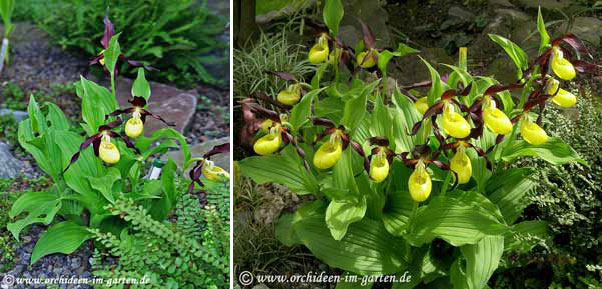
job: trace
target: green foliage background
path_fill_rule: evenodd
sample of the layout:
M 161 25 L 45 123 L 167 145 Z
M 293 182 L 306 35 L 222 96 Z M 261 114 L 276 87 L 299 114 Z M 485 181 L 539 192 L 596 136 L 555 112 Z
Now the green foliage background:
M 117 31 L 122 32 L 119 40 L 124 54 L 128 59 L 137 60 L 161 70 L 148 77 L 165 82 L 173 82 L 181 86 L 192 86 L 195 82 L 214 83 L 218 81 L 206 70 L 206 64 L 228 62 L 227 56 L 220 55 L 229 45 L 217 37 L 226 30 L 226 20 L 213 14 L 207 7 L 207 1 L 179 0 L 168 1 L 154 0 L 92 0 L 88 1 L 74 0 L 41 1 L 36 0 L 28 0 L 17 6 L 16 19 L 27 19 L 27 14 L 59 44 L 69 50 L 92 58 L 100 53 L 102 47 L 99 42 L 104 30 L 103 19 L 107 12 Z M 134 69 L 126 70 L 127 65 L 123 65 L 122 71 L 134 76 Z

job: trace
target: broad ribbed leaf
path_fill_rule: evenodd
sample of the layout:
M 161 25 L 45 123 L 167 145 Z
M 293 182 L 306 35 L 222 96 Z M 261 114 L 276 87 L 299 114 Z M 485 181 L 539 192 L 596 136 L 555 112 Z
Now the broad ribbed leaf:
M 414 245 L 418 246 L 422 244 L 431 242 L 435 238 L 440 238 L 455 246 L 461 246 L 467 244 L 475 244 L 480 241 L 483 237 L 490 235 L 501 235 L 507 232 L 507 226 L 503 224 L 493 212 L 489 212 L 473 202 L 467 201 L 467 198 L 458 198 L 451 196 L 438 196 L 433 198 L 429 204 L 419 209 L 408 233 L 405 237 Z M 469 194 L 478 194 L 474 192 L 466 192 Z
M 498 35 L 492 34 L 488 34 L 491 40 L 500 45 L 513 61 L 517 68 L 517 73 L 518 79 L 522 78 L 523 71 L 528 68 L 528 58 L 525 52 L 516 44 L 508 39 Z
M 525 199 L 525 195 L 537 184 L 529 178 L 533 172 L 533 170 L 526 168 L 513 168 L 505 171 L 502 174 L 492 177 L 489 181 L 485 189 L 491 202 L 497 205 L 508 224 L 512 224 L 520 215 L 525 207 L 530 203 Z
M 537 29 L 540 35 L 540 39 L 539 54 L 541 55 L 548 45 L 550 40 L 550 37 L 546 30 L 546 28 L 541 12 L 541 7 L 539 7 L 538 12 L 537 25 Z
M 341 122 L 347 129 L 352 130 L 358 127 L 364 116 L 366 112 L 366 107 L 367 93 L 363 93 L 353 99 L 346 101 L 342 119 Z
M 416 136 L 411 136 L 407 133 L 411 131 L 414 124 L 423 118 L 415 107 L 413 102 L 406 96 L 400 93 L 399 89 L 395 88 L 393 95 L 394 110 L 393 115 L 393 128 L 395 148 L 399 151 L 410 151 L 417 144 L 417 140 L 420 139 L 424 140 L 426 131 L 430 126 L 427 120 L 423 125 L 423 126 Z
M 25 227 L 35 223 L 41 223 L 45 225 L 50 224 L 61 207 L 61 201 L 57 195 L 49 192 L 27 192 L 16 200 L 9 213 L 11 219 L 16 217 L 23 213 L 28 213 L 25 217 L 14 222 L 7 224 L 7 228 L 18 241 L 20 233 Z
M 375 107 L 372 114 L 372 120 L 371 124 L 370 129 L 371 136 L 378 136 L 387 137 L 393 144 L 393 123 L 388 107 L 384 105 L 383 101 L 380 96 L 375 102 Z
M 302 161 L 297 155 L 293 146 L 289 145 L 283 149 L 281 153 L 265 156 L 255 156 L 244 159 L 239 162 L 239 166 L 243 174 L 251 178 L 256 182 L 260 184 L 267 183 L 278 183 L 286 186 L 292 191 L 302 195 L 305 194 L 318 193 L 318 185 L 315 177 L 304 168 Z
M 35 142 L 44 142 L 44 136 L 34 136 L 32 127 L 31 118 L 23 120 L 19 123 L 18 136 L 18 140 L 20 145 L 28 152 L 33 156 L 37 164 L 43 171 L 52 176 L 53 173 L 51 164 L 43 150 L 43 148 L 36 145 L 35 146 Z
M 466 278 L 469 289 L 481 289 L 485 287 L 489 279 L 497 268 L 504 249 L 504 236 L 487 236 L 476 244 L 472 245 L 466 245 L 461 247 L 462 254 L 466 259 Z
M 293 126 L 293 131 L 297 131 L 304 123 L 308 121 L 308 120 L 311 115 L 311 109 L 314 98 L 316 98 L 323 89 L 316 89 L 318 90 L 313 90 L 305 95 L 303 97 L 299 103 L 294 106 L 290 113 L 289 122 Z
M 435 101 L 439 99 L 446 88 L 446 86 L 441 80 L 440 74 L 431 65 L 428 61 L 419 56 L 420 58 L 427 67 L 430 73 L 431 77 L 431 87 L 429 91 L 428 98 L 428 102 L 429 106 L 434 105 Z
M 116 64 L 121 53 L 120 46 L 118 40 L 120 33 L 113 35 L 110 40 L 107 48 L 104 52 L 105 65 L 108 71 L 113 75 Z
M 275 234 L 276 238 L 286 246 L 291 246 L 301 244 L 300 240 L 297 236 L 293 226 L 294 214 L 282 214 L 278 220 L 275 226 Z
M 543 221 L 525 221 L 512 226 L 511 230 L 505 237 L 504 251 L 517 251 L 525 253 L 531 250 L 535 245 L 549 237 L 548 224 Z
M 49 228 L 40 238 L 37 242 L 32 252 L 30 265 L 32 265 L 37 262 L 41 258 L 50 254 L 57 253 L 70 254 L 79 248 L 82 243 L 90 238 L 91 234 L 85 226 L 82 226 L 70 221 L 60 223 L 56 224 Z
M 359 202 L 352 200 L 332 200 L 327 208 L 325 220 L 332 236 L 336 240 L 341 240 L 347 232 L 349 225 L 363 219 L 367 208 L 366 198 L 362 197 Z
M 144 99 L 148 100 L 151 94 L 151 91 L 149 83 L 146 79 L 145 77 L 144 70 L 143 68 L 138 68 L 138 70 L 137 77 L 133 83 L 131 90 L 131 92 L 132 96 L 136 96 L 146 98 Z
M 345 236 L 341 241 L 337 241 L 332 238 L 324 221 L 325 215 L 321 213 L 312 215 L 299 219 L 294 226 L 297 235 L 304 245 L 318 258 L 330 266 L 356 273 L 365 275 L 390 274 L 400 271 L 406 266 L 407 262 L 408 247 L 403 239 L 395 237 L 389 234 L 381 223 L 373 220 L 367 219 L 354 223 L 350 226 Z
M 586 162 L 580 158 L 577 152 L 559 138 L 551 136 L 545 144 L 537 145 L 532 145 L 523 140 L 513 142 L 505 148 L 502 154 L 502 159 L 507 162 L 513 162 L 516 158 L 526 156 L 536 156 L 554 165 L 560 165 L 572 162 L 578 162 L 586 165 Z
M 323 14 L 323 20 L 326 25 L 330 30 L 332 35 L 336 37 L 338 32 L 339 25 L 343 17 L 344 13 L 343 6 L 341 0 L 326 0 L 324 5 Z
M 29 118 L 31 120 L 31 124 L 32 132 L 34 133 L 45 134 L 47 127 L 46 118 L 42 113 L 38 104 L 34 96 L 31 94 L 30 98 L 27 110 L 28 110 Z
M 53 129 L 58 130 L 68 130 L 70 126 L 68 119 L 66 117 L 63 112 L 56 104 L 47 101 L 46 106 L 48 109 L 47 119 L 50 123 L 50 127 Z
M 405 233 L 408 226 L 410 217 L 415 203 L 412 199 L 408 191 L 396 191 L 390 193 L 387 200 L 383 211 L 382 218 L 383 223 L 388 232 L 396 236 L 401 236 Z
M 401 57 L 408 54 L 417 53 L 420 51 L 410 47 L 403 43 L 399 43 L 396 50 L 392 52 L 388 50 L 384 50 L 379 53 L 377 65 L 380 71 L 386 73 L 387 67 L 388 64 L 393 57 Z
M 112 188 L 114 183 L 121 178 L 120 171 L 116 168 L 113 167 L 108 169 L 106 174 L 102 176 L 97 177 L 91 176 L 86 176 L 92 188 L 100 192 L 109 202 L 113 203 L 115 202 L 115 198 L 113 194 Z

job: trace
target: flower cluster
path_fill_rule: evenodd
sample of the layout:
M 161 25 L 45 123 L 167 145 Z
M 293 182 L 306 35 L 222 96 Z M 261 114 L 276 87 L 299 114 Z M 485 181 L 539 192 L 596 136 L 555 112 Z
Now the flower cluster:
M 548 100 L 561 107 L 572 107 L 578 102 L 575 95 L 561 88 L 561 81 L 571 81 L 578 73 L 596 73 L 597 65 L 584 62 L 575 58 L 574 53 L 591 56 L 579 39 L 571 34 L 553 40 L 550 47 L 544 51 L 531 67 L 524 71 L 524 77 L 519 82 L 510 84 L 492 84 L 480 95 L 473 95 L 477 90 L 472 81 L 464 87 L 459 80 L 456 88 L 448 89 L 430 103 L 428 97 L 417 98 L 409 91 L 422 88 L 430 88 L 432 83 L 427 81 L 404 87 L 399 87 L 399 91 L 413 101 L 415 110 L 423 117 L 411 129 L 408 136 L 415 136 L 425 125 L 436 139 L 435 143 L 417 145 L 411 152 L 395 153 L 389 146 L 389 140 L 381 135 L 367 139 L 373 148 L 367 157 L 362 146 L 353 140 L 345 127 L 324 118 L 310 117 L 312 125 L 326 127 L 311 144 L 321 143 L 314 153 L 313 164 L 317 170 L 331 169 L 338 161 L 349 144 L 364 160 L 364 168 L 373 182 L 380 183 L 387 178 L 394 158 L 398 158 L 403 163 L 414 170 L 408 181 L 408 188 L 413 199 L 419 203 L 429 198 L 433 183 L 427 167 L 432 164 L 440 169 L 450 171 L 455 180 L 453 186 L 468 183 L 472 177 L 472 164 L 466 150 L 474 150 L 479 157 L 485 159 L 488 168 L 493 169 L 487 155 L 508 136 L 514 136 L 517 128 L 523 140 L 532 145 L 542 145 L 548 141 L 548 135 L 541 126 L 542 113 Z M 373 68 L 378 62 L 380 53 L 375 47 L 375 39 L 369 28 L 362 23 L 364 35 L 363 49 L 353 58 L 353 51 L 325 31 L 321 31 L 308 56 L 310 63 L 349 64 L 351 59 L 355 59 L 352 71 Z M 304 152 L 296 145 L 296 139 L 287 127 L 286 116 L 266 109 L 251 101 L 247 109 L 264 114 L 268 118 L 249 132 L 263 131 L 263 135 L 254 141 L 253 148 L 257 154 L 266 155 L 274 153 L 281 149 L 283 143 L 292 143 L 304 160 Z M 303 96 L 302 85 L 294 76 L 283 72 L 271 73 L 293 83 L 277 95 L 277 102 L 286 105 L 285 110 L 298 103 Z M 530 90 L 519 111 L 512 111 L 504 105 L 499 93 L 528 88 Z M 474 140 L 482 139 L 485 129 L 497 136 L 495 144 L 485 149 L 475 145 Z M 536 120 L 532 118 L 534 108 L 539 108 L 539 116 Z M 572 47 L 574 52 L 562 46 L 563 42 Z M 267 96 L 263 95 L 262 99 L 274 104 Z

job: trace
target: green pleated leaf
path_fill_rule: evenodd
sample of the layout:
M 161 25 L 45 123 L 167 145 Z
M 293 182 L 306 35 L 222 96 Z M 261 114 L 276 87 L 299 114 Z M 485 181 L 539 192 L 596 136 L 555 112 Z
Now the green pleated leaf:
M 540 242 L 550 237 L 547 223 L 543 221 L 525 221 L 512 226 L 511 230 L 505 237 L 504 251 L 518 251 L 524 253 L 529 251 Z
M 40 238 L 37 242 L 33 250 L 31 257 L 31 265 L 35 264 L 39 259 L 47 255 L 55 253 L 71 254 L 80 247 L 82 243 L 90 238 L 92 234 L 88 231 L 87 227 L 79 225 L 69 221 L 56 224 L 49 228 Z
M 408 247 L 403 239 L 392 236 L 386 230 L 383 225 L 376 221 L 368 219 L 364 219 L 350 225 L 346 235 L 342 240 L 338 241 L 332 238 L 324 220 L 325 216 L 323 212 L 308 215 L 296 221 L 294 227 L 301 242 L 318 258 L 333 267 L 364 275 L 391 274 L 402 270 L 407 264 Z
M 278 240 L 287 246 L 291 246 L 296 245 L 301 243 L 295 232 L 293 225 L 294 218 L 294 214 L 282 214 L 278 220 L 275 226 L 275 235 Z
M 507 226 L 500 221 L 495 213 L 488 211 L 474 202 L 467 201 L 468 197 L 457 198 L 452 196 L 438 196 L 433 198 L 429 204 L 419 209 L 408 233 L 405 237 L 412 244 L 418 246 L 422 244 L 429 243 L 435 238 L 440 238 L 455 246 L 461 246 L 467 244 L 475 244 L 487 235 L 501 235 L 507 232 Z M 474 195 L 479 194 L 474 192 L 465 192 Z
M 554 165 L 560 165 L 572 162 L 577 162 L 586 165 L 588 164 L 582 159 L 581 159 L 575 150 L 565 143 L 559 138 L 551 136 L 545 144 L 537 145 L 532 145 L 523 140 L 511 142 L 511 144 L 504 148 L 502 155 L 502 159 L 507 162 L 513 162 L 516 158 L 526 156 L 533 156 L 538 157 Z
M 440 97 L 445 90 L 447 85 L 442 82 L 440 75 L 437 70 L 433 68 L 429 62 L 419 56 L 422 61 L 427 67 L 430 73 L 431 77 L 431 82 L 432 84 L 428 94 L 428 102 L 429 106 L 433 105 Z
M 116 33 L 118 34 L 113 35 L 110 40 L 107 49 L 105 49 L 104 53 L 105 65 L 108 71 L 112 74 L 114 73 L 114 70 L 120 54 L 121 54 L 120 46 L 118 40 L 120 33 Z
M 293 131 L 296 132 L 304 123 L 308 122 L 309 118 L 311 115 L 311 109 L 314 98 L 316 98 L 323 89 L 316 89 L 318 90 L 313 90 L 308 93 L 304 95 L 300 102 L 294 106 L 290 113 L 289 122 L 293 128 Z
M 314 194 L 318 192 L 318 184 L 314 176 L 310 173 L 306 171 L 300 158 L 297 154 L 293 146 L 289 145 L 282 150 L 280 154 L 276 154 L 265 156 L 256 156 L 247 158 L 239 161 L 239 166 L 243 174 L 251 178 L 256 182 L 260 184 L 267 183 L 277 183 L 287 186 L 290 190 L 299 194 Z
M 50 123 L 50 127 L 53 129 L 58 130 L 67 130 L 71 127 L 68 120 L 61 109 L 55 104 L 50 102 L 48 102 L 45 104 L 48 109 L 47 119 Z
M 323 18 L 324 22 L 331 32 L 333 36 L 337 36 L 339 25 L 344 15 L 344 11 L 343 6 L 341 0 L 326 0 L 324 5 L 323 14 Z
M 325 220 L 332 236 L 336 240 L 341 240 L 347 232 L 349 225 L 362 219 L 363 219 L 367 208 L 366 198 L 363 196 L 359 202 L 347 200 L 332 200 L 327 208 Z
M 504 250 L 504 236 L 486 236 L 475 245 L 466 245 L 461 247 L 462 254 L 466 260 L 466 278 L 469 289 L 480 289 L 485 288 L 489 279 L 493 274 L 497 268 Z
M 383 223 L 388 232 L 396 236 L 402 236 L 406 231 L 409 224 L 409 220 L 415 203 L 412 199 L 408 191 L 396 191 L 390 193 L 387 200 L 383 211 L 382 218 Z
M 61 199 L 56 195 L 49 192 L 27 192 L 15 201 L 9 213 L 10 218 L 12 219 L 22 214 L 27 214 L 23 218 L 15 221 L 15 222 L 7 224 L 7 228 L 18 241 L 20 233 L 25 227 L 35 223 L 41 223 L 45 225 L 50 224 L 61 207 Z
M 144 99 L 148 100 L 151 94 L 151 91 L 149 83 L 146 79 L 145 77 L 144 70 L 143 68 L 138 68 L 137 78 L 134 81 L 132 86 L 131 91 L 132 96 L 136 96 L 146 98 Z
M 546 26 L 543 19 L 541 12 L 541 8 L 540 6 L 538 10 L 537 25 L 537 29 L 540 35 L 540 39 L 539 54 L 541 55 L 543 52 L 548 46 L 550 39 L 550 37 L 546 30 Z
M 388 108 L 383 102 L 382 98 L 380 97 L 375 100 L 375 106 L 372 115 L 372 120 L 371 124 L 370 129 L 371 136 L 378 136 L 387 137 L 393 144 L 393 121 Z
M 403 43 L 399 43 L 396 50 L 392 52 L 388 50 L 384 50 L 379 53 L 378 58 L 377 67 L 378 65 L 379 70 L 386 73 L 387 67 L 388 64 L 393 57 L 401 57 L 410 54 L 417 53 L 420 51 L 410 47 Z
M 347 129 L 352 130 L 358 127 L 363 118 L 366 113 L 366 102 L 368 94 L 367 93 L 363 93 L 353 99 L 346 101 L 342 120 L 341 118 L 341 122 Z
M 535 187 L 536 183 L 529 178 L 533 174 L 533 169 L 523 168 L 513 168 L 504 171 L 502 174 L 492 177 L 487 184 L 485 189 L 491 202 L 496 204 L 508 224 L 512 224 L 521 214 L 524 209 L 530 202 L 524 198 L 526 194 Z
M 92 188 L 100 192 L 109 202 L 113 203 L 115 202 L 115 198 L 112 191 L 113 185 L 117 180 L 121 179 L 121 174 L 117 168 L 112 167 L 108 169 L 106 175 L 97 177 L 91 176 L 86 176 Z
M 403 151 L 410 151 L 417 143 L 419 139 L 423 139 L 426 131 L 430 125 L 428 125 L 426 121 L 423 126 L 416 136 L 409 136 L 408 134 L 416 122 L 421 121 L 422 117 L 415 107 L 413 102 L 406 96 L 400 93 L 399 89 L 396 87 L 393 94 L 394 112 L 392 113 L 393 117 L 393 128 L 394 140 L 391 141 L 395 143 L 396 150 Z
M 491 40 L 500 45 L 513 61 L 517 68 L 517 75 L 518 79 L 522 78 L 523 71 L 528 68 L 528 58 L 526 53 L 516 44 L 508 39 L 498 35 L 492 34 L 488 34 Z

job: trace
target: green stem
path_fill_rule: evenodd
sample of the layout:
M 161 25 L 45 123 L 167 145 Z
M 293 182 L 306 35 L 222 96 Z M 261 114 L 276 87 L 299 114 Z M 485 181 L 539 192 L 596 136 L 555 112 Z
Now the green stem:
M 116 95 L 115 82 L 114 72 L 112 72 L 110 73 L 111 81 L 111 85 L 113 97 L 116 99 Z
M 441 189 L 440 194 L 442 196 L 444 196 L 446 191 L 447 191 L 447 188 L 449 185 L 450 178 L 452 174 L 453 173 L 449 172 L 448 173 L 445 179 Z

